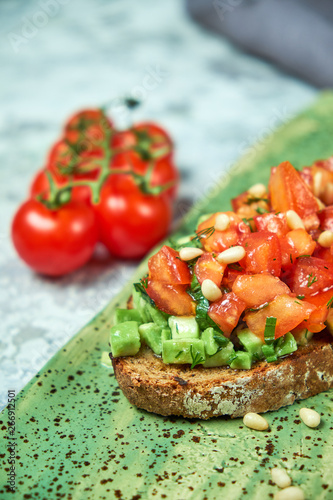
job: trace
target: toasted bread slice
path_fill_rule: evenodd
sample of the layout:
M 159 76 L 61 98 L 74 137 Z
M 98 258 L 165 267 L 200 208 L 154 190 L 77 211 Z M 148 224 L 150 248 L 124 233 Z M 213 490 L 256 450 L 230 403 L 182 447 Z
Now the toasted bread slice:
M 167 365 L 148 348 L 143 346 L 137 356 L 112 358 L 112 362 L 117 380 L 121 389 L 130 402 L 140 408 L 163 415 L 177 415 L 185 417 L 206 419 L 223 415 L 229 415 L 233 418 L 242 416 L 249 412 L 267 412 L 291 404 L 296 400 L 310 397 L 333 387 L 333 351 L 332 336 L 324 333 L 316 335 L 307 346 L 301 347 L 294 353 L 274 363 L 258 362 L 249 370 L 236 370 L 224 367 L 208 368 L 197 366 L 191 370 L 189 365 Z

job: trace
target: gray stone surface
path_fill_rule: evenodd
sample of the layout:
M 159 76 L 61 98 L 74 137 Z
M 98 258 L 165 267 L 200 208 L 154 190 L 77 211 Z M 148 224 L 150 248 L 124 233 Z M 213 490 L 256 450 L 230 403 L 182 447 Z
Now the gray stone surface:
M 200 29 L 186 17 L 182 4 L 175 0 L 164 2 L 124 0 L 48 0 L 35 1 L 2 0 L 0 6 L 1 115 L 0 120 L 0 193 L 1 206 L 0 229 L 0 299 L 1 321 L 0 354 L 1 406 L 5 405 L 7 389 L 19 391 L 58 349 L 102 308 L 122 287 L 138 263 L 116 261 L 100 250 L 90 264 L 73 274 L 54 281 L 35 275 L 16 256 L 10 241 L 10 223 L 16 208 L 27 195 L 29 182 L 36 170 L 42 166 L 48 149 L 60 134 L 61 125 L 70 113 L 82 107 L 113 101 L 115 118 L 119 126 L 126 126 L 130 118 L 117 104 L 117 96 L 127 94 L 140 97 L 144 105 L 134 113 L 134 119 L 155 119 L 166 127 L 177 142 L 177 162 L 182 174 L 180 197 L 195 201 L 211 186 L 212 182 L 255 142 L 264 143 L 268 135 L 279 124 L 286 121 L 316 97 L 315 89 L 280 72 L 268 64 L 240 52 L 225 41 Z

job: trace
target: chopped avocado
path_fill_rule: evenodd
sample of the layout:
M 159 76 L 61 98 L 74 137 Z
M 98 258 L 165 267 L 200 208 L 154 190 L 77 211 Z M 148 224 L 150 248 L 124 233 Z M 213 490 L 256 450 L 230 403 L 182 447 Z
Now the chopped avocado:
M 140 336 L 138 328 L 138 322 L 134 321 L 125 321 L 127 322 L 113 326 L 110 331 L 110 336 L 111 352 L 114 357 L 123 356 L 129 356 L 137 354 L 140 348 Z
M 206 360 L 203 365 L 205 367 L 211 367 L 224 366 L 228 365 L 229 361 L 229 359 L 234 357 L 235 353 L 232 342 L 228 342 L 228 344 L 224 347 L 219 348 L 219 349 L 215 354 L 206 356 Z
M 129 321 L 136 321 L 140 324 L 142 321 L 142 319 L 139 311 L 135 309 L 116 309 L 115 316 L 115 324 L 124 323 L 122 322 Z
M 142 318 L 142 321 L 145 323 L 152 321 L 151 315 L 146 307 L 147 303 L 143 298 L 141 293 L 133 286 L 132 296 L 133 298 L 133 304 L 135 309 L 138 310 Z
M 154 323 L 147 323 L 139 326 L 139 330 L 141 341 L 150 347 L 154 352 L 156 354 L 160 355 L 162 352 L 162 337 L 161 339 L 162 328 Z
M 245 329 L 238 332 L 237 335 L 240 342 L 246 351 L 253 355 L 254 359 L 262 359 L 263 357 L 262 348 L 263 344 L 262 340 L 248 329 Z
M 172 339 L 173 340 L 167 340 L 163 342 L 162 355 L 164 363 L 189 364 L 193 367 L 198 364 L 201 364 L 205 362 L 205 358 L 204 341 L 197 339 L 180 339 L 176 340 Z
M 250 369 L 251 367 L 252 360 L 252 356 L 250 353 L 242 351 L 237 351 L 236 350 L 235 355 L 230 364 L 230 368 L 235 369 Z
M 178 317 L 174 316 L 169 316 L 168 323 L 171 330 L 172 335 L 172 339 L 183 339 L 185 338 L 198 339 L 200 334 L 198 323 L 196 321 L 194 316 L 182 316 Z
M 292 334 L 289 332 L 285 334 L 285 335 L 274 342 L 276 355 L 279 357 L 282 356 L 289 354 L 297 350 L 297 344 L 295 339 Z
M 303 346 L 307 345 L 313 336 L 313 333 L 308 330 L 305 328 L 297 331 L 292 332 L 295 339 L 298 346 Z
M 220 332 L 216 331 L 213 327 L 207 327 L 202 333 L 201 337 L 205 344 L 205 352 L 210 356 L 216 353 L 220 348 L 228 345 L 230 341 Z
M 171 329 L 167 327 L 162 329 L 161 335 L 162 343 L 167 340 L 170 340 L 171 338 Z
M 146 302 L 146 309 L 147 313 L 149 313 L 154 323 L 159 326 L 163 328 L 163 327 L 167 327 L 168 323 L 165 313 L 164 313 L 160 311 L 155 307 L 154 307 Z

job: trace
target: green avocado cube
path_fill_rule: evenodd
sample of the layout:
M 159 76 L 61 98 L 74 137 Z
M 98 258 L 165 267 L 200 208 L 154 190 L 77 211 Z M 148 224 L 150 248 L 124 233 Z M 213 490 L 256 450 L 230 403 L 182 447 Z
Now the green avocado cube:
M 127 321 L 120 324 L 113 326 L 110 331 L 110 340 L 112 356 L 114 357 L 125 356 L 131 356 L 137 354 L 139 350 L 141 345 L 140 340 L 140 336 L 138 328 L 138 322 L 134 321 Z
M 201 364 L 205 362 L 205 356 L 204 341 L 197 339 L 180 339 L 176 340 L 172 339 L 163 342 L 162 349 L 162 354 L 163 362 L 168 364 L 172 363 L 179 364 Z
M 204 363 L 203 366 L 208 368 L 220 366 L 225 366 L 229 364 L 229 359 L 234 357 L 235 353 L 232 342 L 229 342 L 225 347 L 221 347 L 215 354 L 211 355 L 207 355 Z
M 237 333 L 237 336 L 241 344 L 242 344 L 246 351 L 253 355 L 257 359 L 263 358 L 262 347 L 264 343 L 262 340 L 248 329 L 244 329 Z
M 139 323 L 143 322 L 139 311 L 135 309 L 116 309 L 115 316 L 115 324 L 124 323 L 122 322 L 131 321 L 136 321 Z
M 234 359 L 232 360 L 230 364 L 230 368 L 235 369 L 249 369 L 251 368 L 252 360 L 252 356 L 250 353 L 242 351 L 237 351 L 236 350 Z
M 143 324 L 139 326 L 139 330 L 141 341 L 150 347 L 154 352 L 156 354 L 160 355 L 162 352 L 162 337 L 161 339 L 162 328 L 154 323 L 149 323 Z
M 181 317 L 173 316 L 169 316 L 168 323 L 171 330 L 172 335 L 172 339 L 186 339 L 184 338 L 199 339 L 200 333 L 199 326 L 194 316 L 179 316 Z

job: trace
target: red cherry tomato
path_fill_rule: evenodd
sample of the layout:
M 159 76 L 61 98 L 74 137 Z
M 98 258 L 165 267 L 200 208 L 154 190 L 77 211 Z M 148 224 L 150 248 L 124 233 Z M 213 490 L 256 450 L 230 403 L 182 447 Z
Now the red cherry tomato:
M 138 258 L 144 255 L 168 233 L 172 215 L 169 201 L 165 197 L 142 193 L 134 183 L 132 177 L 125 175 L 112 175 L 102 188 L 99 203 L 94 206 L 101 240 L 113 255 L 126 258 Z
M 95 215 L 91 208 L 82 203 L 71 201 L 57 210 L 50 210 L 42 203 L 36 200 L 27 200 L 19 209 L 14 218 L 12 226 L 12 238 L 15 248 L 19 255 L 26 264 L 39 273 L 51 276 L 60 276 L 75 270 L 87 262 L 92 255 L 98 236 Z
M 74 114 L 69 118 L 65 124 L 64 129 L 65 133 L 71 130 L 80 130 L 89 128 L 89 126 L 94 125 L 101 125 L 112 128 L 113 126 L 112 122 L 106 115 L 102 109 L 98 108 L 94 108 L 90 109 L 85 109 L 78 112 Z

